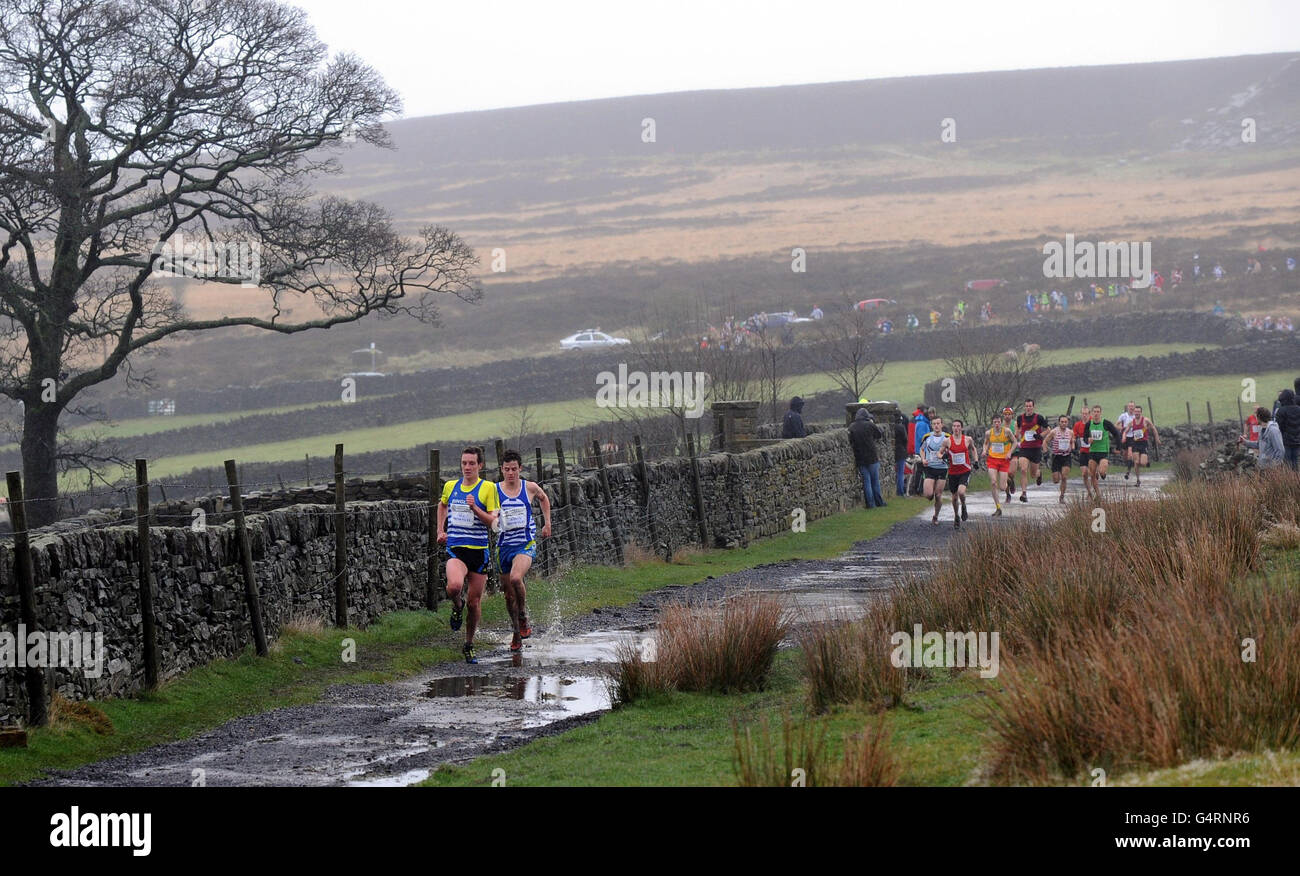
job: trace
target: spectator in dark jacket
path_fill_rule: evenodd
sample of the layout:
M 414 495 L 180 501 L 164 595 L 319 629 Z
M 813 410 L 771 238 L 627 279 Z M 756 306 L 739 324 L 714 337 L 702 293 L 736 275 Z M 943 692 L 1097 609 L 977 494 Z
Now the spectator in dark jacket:
M 880 491 L 878 453 L 875 443 L 883 437 L 883 433 L 876 425 L 866 408 L 859 408 L 849 429 L 849 438 L 858 471 L 863 481 L 864 501 L 867 508 L 884 507 L 885 503 Z
M 801 412 L 804 406 L 804 400 L 800 397 L 796 396 L 791 399 L 788 410 L 785 414 L 783 419 L 782 438 L 785 439 L 806 437 L 806 430 L 802 419 Z
M 904 462 L 909 454 L 908 430 L 906 424 L 907 416 L 900 413 L 893 427 L 894 447 L 894 455 L 897 483 L 897 496 L 902 497 L 906 496 L 906 476 Z
M 1279 397 L 1279 405 L 1274 418 L 1281 433 L 1286 464 L 1294 470 L 1300 469 L 1300 404 L 1297 404 L 1296 392 L 1288 389 L 1282 391 Z

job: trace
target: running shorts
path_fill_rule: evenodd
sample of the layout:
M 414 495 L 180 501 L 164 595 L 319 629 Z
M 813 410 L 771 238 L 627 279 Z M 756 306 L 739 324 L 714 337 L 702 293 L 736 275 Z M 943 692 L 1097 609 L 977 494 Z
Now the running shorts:
M 458 546 L 449 548 L 449 552 L 452 556 L 465 564 L 469 572 L 473 574 L 486 574 L 488 567 L 488 552 L 486 548 L 478 548 Z
M 515 556 L 526 556 L 536 560 L 536 540 L 522 546 L 510 546 L 498 548 L 499 557 L 498 558 L 499 568 L 502 573 L 507 573 L 511 570 Z
M 1108 459 L 1109 455 L 1108 451 L 1089 451 L 1088 456 L 1090 462 L 1099 462 Z
M 1051 471 L 1054 473 L 1060 472 L 1062 468 L 1070 467 L 1072 463 L 1072 455 L 1068 453 L 1064 454 L 1057 454 L 1053 453 L 1051 459 Z
M 1149 453 L 1148 443 L 1145 439 L 1141 441 L 1134 441 L 1131 446 L 1133 451 L 1136 453 L 1145 455 Z
M 959 487 L 967 485 L 970 476 L 969 472 L 959 474 L 948 474 L 947 479 L 947 491 L 951 493 L 956 493 Z
M 924 470 L 926 479 L 935 480 L 944 480 L 948 475 L 946 468 L 938 468 L 926 466 Z
M 1004 458 L 988 457 L 987 462 L 987 466 L 990 471 L 1010 472 L 1010 458 Z
M 1041 463 L 1042 451 L 1042 447 L 1033 447 L 1029 448 L 1021 447 L 1014 452 L 1013 456 L 1019 456 L 1026 459 L 1032 464 L 1036 465 Z

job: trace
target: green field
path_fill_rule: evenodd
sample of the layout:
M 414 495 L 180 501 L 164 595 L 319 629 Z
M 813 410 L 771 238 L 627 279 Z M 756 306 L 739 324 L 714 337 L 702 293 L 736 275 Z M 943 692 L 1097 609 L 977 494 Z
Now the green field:
M 501 408 L 430 418 L 379 427 L 370 427 L 284 441 L 235 445 L 220 451 L 206 451 L 149 460 L 151 476 L 172 477 L 203 467 L 220 466 L 223 460 L 231 457 L 243 462 L 280 462 L 301 460 L 305 454 L 328 455 L 336 442 L 343 442 L 348 454 L 416 447 L 432 442 L 483 440 L 490 436 L 516 434 L 520 419 L 520 408 Z M 909 409 L 919 399 L 922 385 L 942 375 L 942 359 L 890 363 L 866 392 L 870 397 L 892 399 Z M 1195 377 L 1166 383 L 1183 385 L 1164 390 L 1161 384 L 1151 384 L 1161 395 L 1152 394 L 1157 413 L 1177 407 L 1181 412 L 1183 398 L 1200 399 L 1200 419 L 1204 419 L 1204 397 L 1208 397 L 1226 417 L 1240 387 L 1240 379 Z M 616 418 L 611 410 L 597 407 L 594 401 L 594 384 L 592 396 L 531 406 L 528 411 L 535 431 L 558 431 Z M 1180 343 L 1132 347 L 1084 347 L 1044 352 L 1044 364 L 1066 364 L 1104 357 L 1132 355 L 1155 356 L 1204 348 L 1203 344 Z M 805 374 L 787 380 L 783 395 L 808 395 L 837 389 L 833 380 L 824 374 Z M 171 417 L 124 421 L 120 428 L 136 430 L 117 434 L 146 434 L 171 426 Z M 1110 409 L 1108 391 L 1117 399 L 1147 394 L 1148 387 L 1133 387 L 1101 392 L 1102 403 Z M 71 475 L 63 480 L 63 489 L 83 489 L 85 476 Z M 1205 396 L 1206 391 L 1216 380 L 1225 387 L 1218 396 Z M 1276 375 L 1258 375 L 1261 394 L 1270 383 L 1262 378 L 1276 379 Z M 1051 411 L 1050 404 L 1039 409 Z

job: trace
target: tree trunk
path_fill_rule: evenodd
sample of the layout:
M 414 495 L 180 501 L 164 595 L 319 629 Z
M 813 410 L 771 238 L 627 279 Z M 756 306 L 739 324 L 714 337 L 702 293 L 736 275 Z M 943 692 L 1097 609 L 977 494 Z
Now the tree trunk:
M 51 404 L 36 403 L 24 405 L 23 428 L 21 447 L 25 497 L 28 503 L 27 520 L 29 528 L 44 526 L 54 522 L 57 517 L 58 476 L 56 454 L 59 408 Z

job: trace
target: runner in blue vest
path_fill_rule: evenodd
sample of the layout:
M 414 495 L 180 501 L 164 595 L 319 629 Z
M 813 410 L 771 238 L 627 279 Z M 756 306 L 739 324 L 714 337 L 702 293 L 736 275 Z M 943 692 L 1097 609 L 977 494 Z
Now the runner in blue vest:
M 481 618 L 481 600 L 485 589 L 489 558 L 489 528 L 496 523 L 499 504 L 496 486 L 478 477 L 483 465 L 482 448 L 470 446 L 462 451 L 460 464 L 462 475 L 460 479 L 445 484 L 437 511 L 437 543 L 447 545 L 449 555 L 446 564 L 447 594 L 453 603 L 450 626 L 453 631 L 460 629 L 466 606 L 469 611 L 463 653 L 467 663 L 477 664 L 477 657 L 473 645 L 473 639 Z
M 548 496 L 538 483 L 521 478 L 522 458 L 518 452 L 510 450 L 502 455 L 501 469 L 503 480 L 497 484 L 499 511 L 498 559 L 508 611 L 514 632 L 510 647 L 511 652 L 522 650 L 522 640 L 530 637 L 532 631 L 527 616 L 524 578 L 536 556 L 536 523 L 532 508 L 532 500 L 539 500 L 544 520 L 541 536 L 549 539 L 551 532 L 551 510 Z

